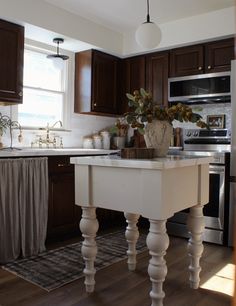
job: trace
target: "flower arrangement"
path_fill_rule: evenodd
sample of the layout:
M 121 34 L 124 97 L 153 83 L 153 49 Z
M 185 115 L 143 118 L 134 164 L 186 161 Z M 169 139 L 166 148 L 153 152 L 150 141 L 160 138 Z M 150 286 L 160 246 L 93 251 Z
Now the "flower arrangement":
M 2 136 L 6 131 L 9 126 L 9 121 L 8 117 L 3 115 L 0 113 L 0 136 Z
M 13 137 L 12 133 L 12 129 L 17 128 L 18 128 L 20 132 L 18 136 L 18 141 L 21 142 L 22 142 L 23 138 L 22 134 L 22 130 L 21 126 L 18 121 L 12 121 L 10 117 L 6 115 L 2 115 L 2 113 L 0 113 L 0 139 L 7 130 L 9 127 L 10 135 L 10 143 L 11 141 L 10 147 L 12 150 L 12 137 Z M 1 141 L 0 142 L 0 149 L 4 148 L 3 147 L 3 145 Z
M 129 124 L 127 124 L 123 118 L 121 119 L 117 119 L 114 126 L 109 129 L 110 133 L 119 137 L 123 137 L 127 136 L 128 128 L 129 128 Z
M 145 123 L 151 123 L 155 119 L 163 121 L 167 121 L 171 124 L 175 120 L 182 122 L 190 122 L 195 123 L 198 127 L 203 128 L 209 128 L 207 124 L 202 120 L 202 116 L 198 114 L 193 112 L 189 106 L 179 103 L 170 107 L 166 107 L 154 104 L 152 100 L 151 94 L 147 92 L 142 88 L 139 90 L 135 90 L 133 95 L 128 92 L 126 95 L 129 101 L 128 104 L 130 108 L 130 111 L 124 114 L 124 116 L 128 123 L 132 128 L 137 128 L 140 133 L 144 134 Z

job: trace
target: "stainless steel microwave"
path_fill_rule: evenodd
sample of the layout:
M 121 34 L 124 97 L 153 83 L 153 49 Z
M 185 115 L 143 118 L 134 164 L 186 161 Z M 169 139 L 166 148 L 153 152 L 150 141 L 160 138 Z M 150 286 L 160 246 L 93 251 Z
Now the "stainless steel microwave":
M 230 102 L 231 98 L 230 85 L 230 72 L 222 72 L 218 73 L 214 73 L 197 75 L 182 77 L 168 78 L 168 101 L 171 103 L 175 103 L 179 102 L 186 103 L 209 103 Z

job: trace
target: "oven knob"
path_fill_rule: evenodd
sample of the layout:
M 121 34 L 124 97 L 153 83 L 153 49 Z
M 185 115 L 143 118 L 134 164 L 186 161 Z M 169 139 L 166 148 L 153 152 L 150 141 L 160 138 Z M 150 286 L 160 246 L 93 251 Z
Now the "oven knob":
M 192 135 L 190 131 L 189 130 L 186 134 L 187 137 L 190 137 Z
M 193 134 L 194 137 L 197 137 L 198 136 L 198 132 L 196 130 Z

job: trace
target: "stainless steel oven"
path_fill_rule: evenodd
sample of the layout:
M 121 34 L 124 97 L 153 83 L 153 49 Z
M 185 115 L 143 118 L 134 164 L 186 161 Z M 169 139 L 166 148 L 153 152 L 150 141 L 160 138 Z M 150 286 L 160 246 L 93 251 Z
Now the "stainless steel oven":
M 230 147 L 230 138 L 228 130 L 224 130 L 210 131 L 202 130 L 203 133 L 199 135 L 201 130 L 185 130 L 184 135 L 184 149 L 188 148 L 178 154 L 203 156 L 204 155 L 213 157 L 213 161 L 210 165 L 209 170 L 210 179 L 209 190 L 209 203 L 205 205 L 203 210 L 205 218 L 205 230 L 203 236 L 204 241 L 227 245 L 228 241 L 229 211 L 229 191 Z M 167 227 L 170 234 L 181 236 L 188 237 L 188 231 L 186 225 L 188 210 L 186 210 L 174 215 L 168 222 Z

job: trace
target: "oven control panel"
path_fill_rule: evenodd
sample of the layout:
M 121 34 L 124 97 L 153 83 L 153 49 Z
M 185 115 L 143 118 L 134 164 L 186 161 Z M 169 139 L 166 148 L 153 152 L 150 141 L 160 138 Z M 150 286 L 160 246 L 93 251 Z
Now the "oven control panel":
M 231 147 L 231 135 L 230 130 L 226 129 L 208 129 L 210 130 L 204 129 L 185 129 L 183 133 L 183 144 L 184 150 L 198 151 L 213 152 L 226 152 L 230 151 Z
M 230 130 L 226 129 L 212 129 L 208 130 L 204 129 L 185 129 L 184 132 L 184 139 L 189 138 L 204 138 L 208 139 L 215 138 L 221 138 L 230 139 L 231 135 Z

